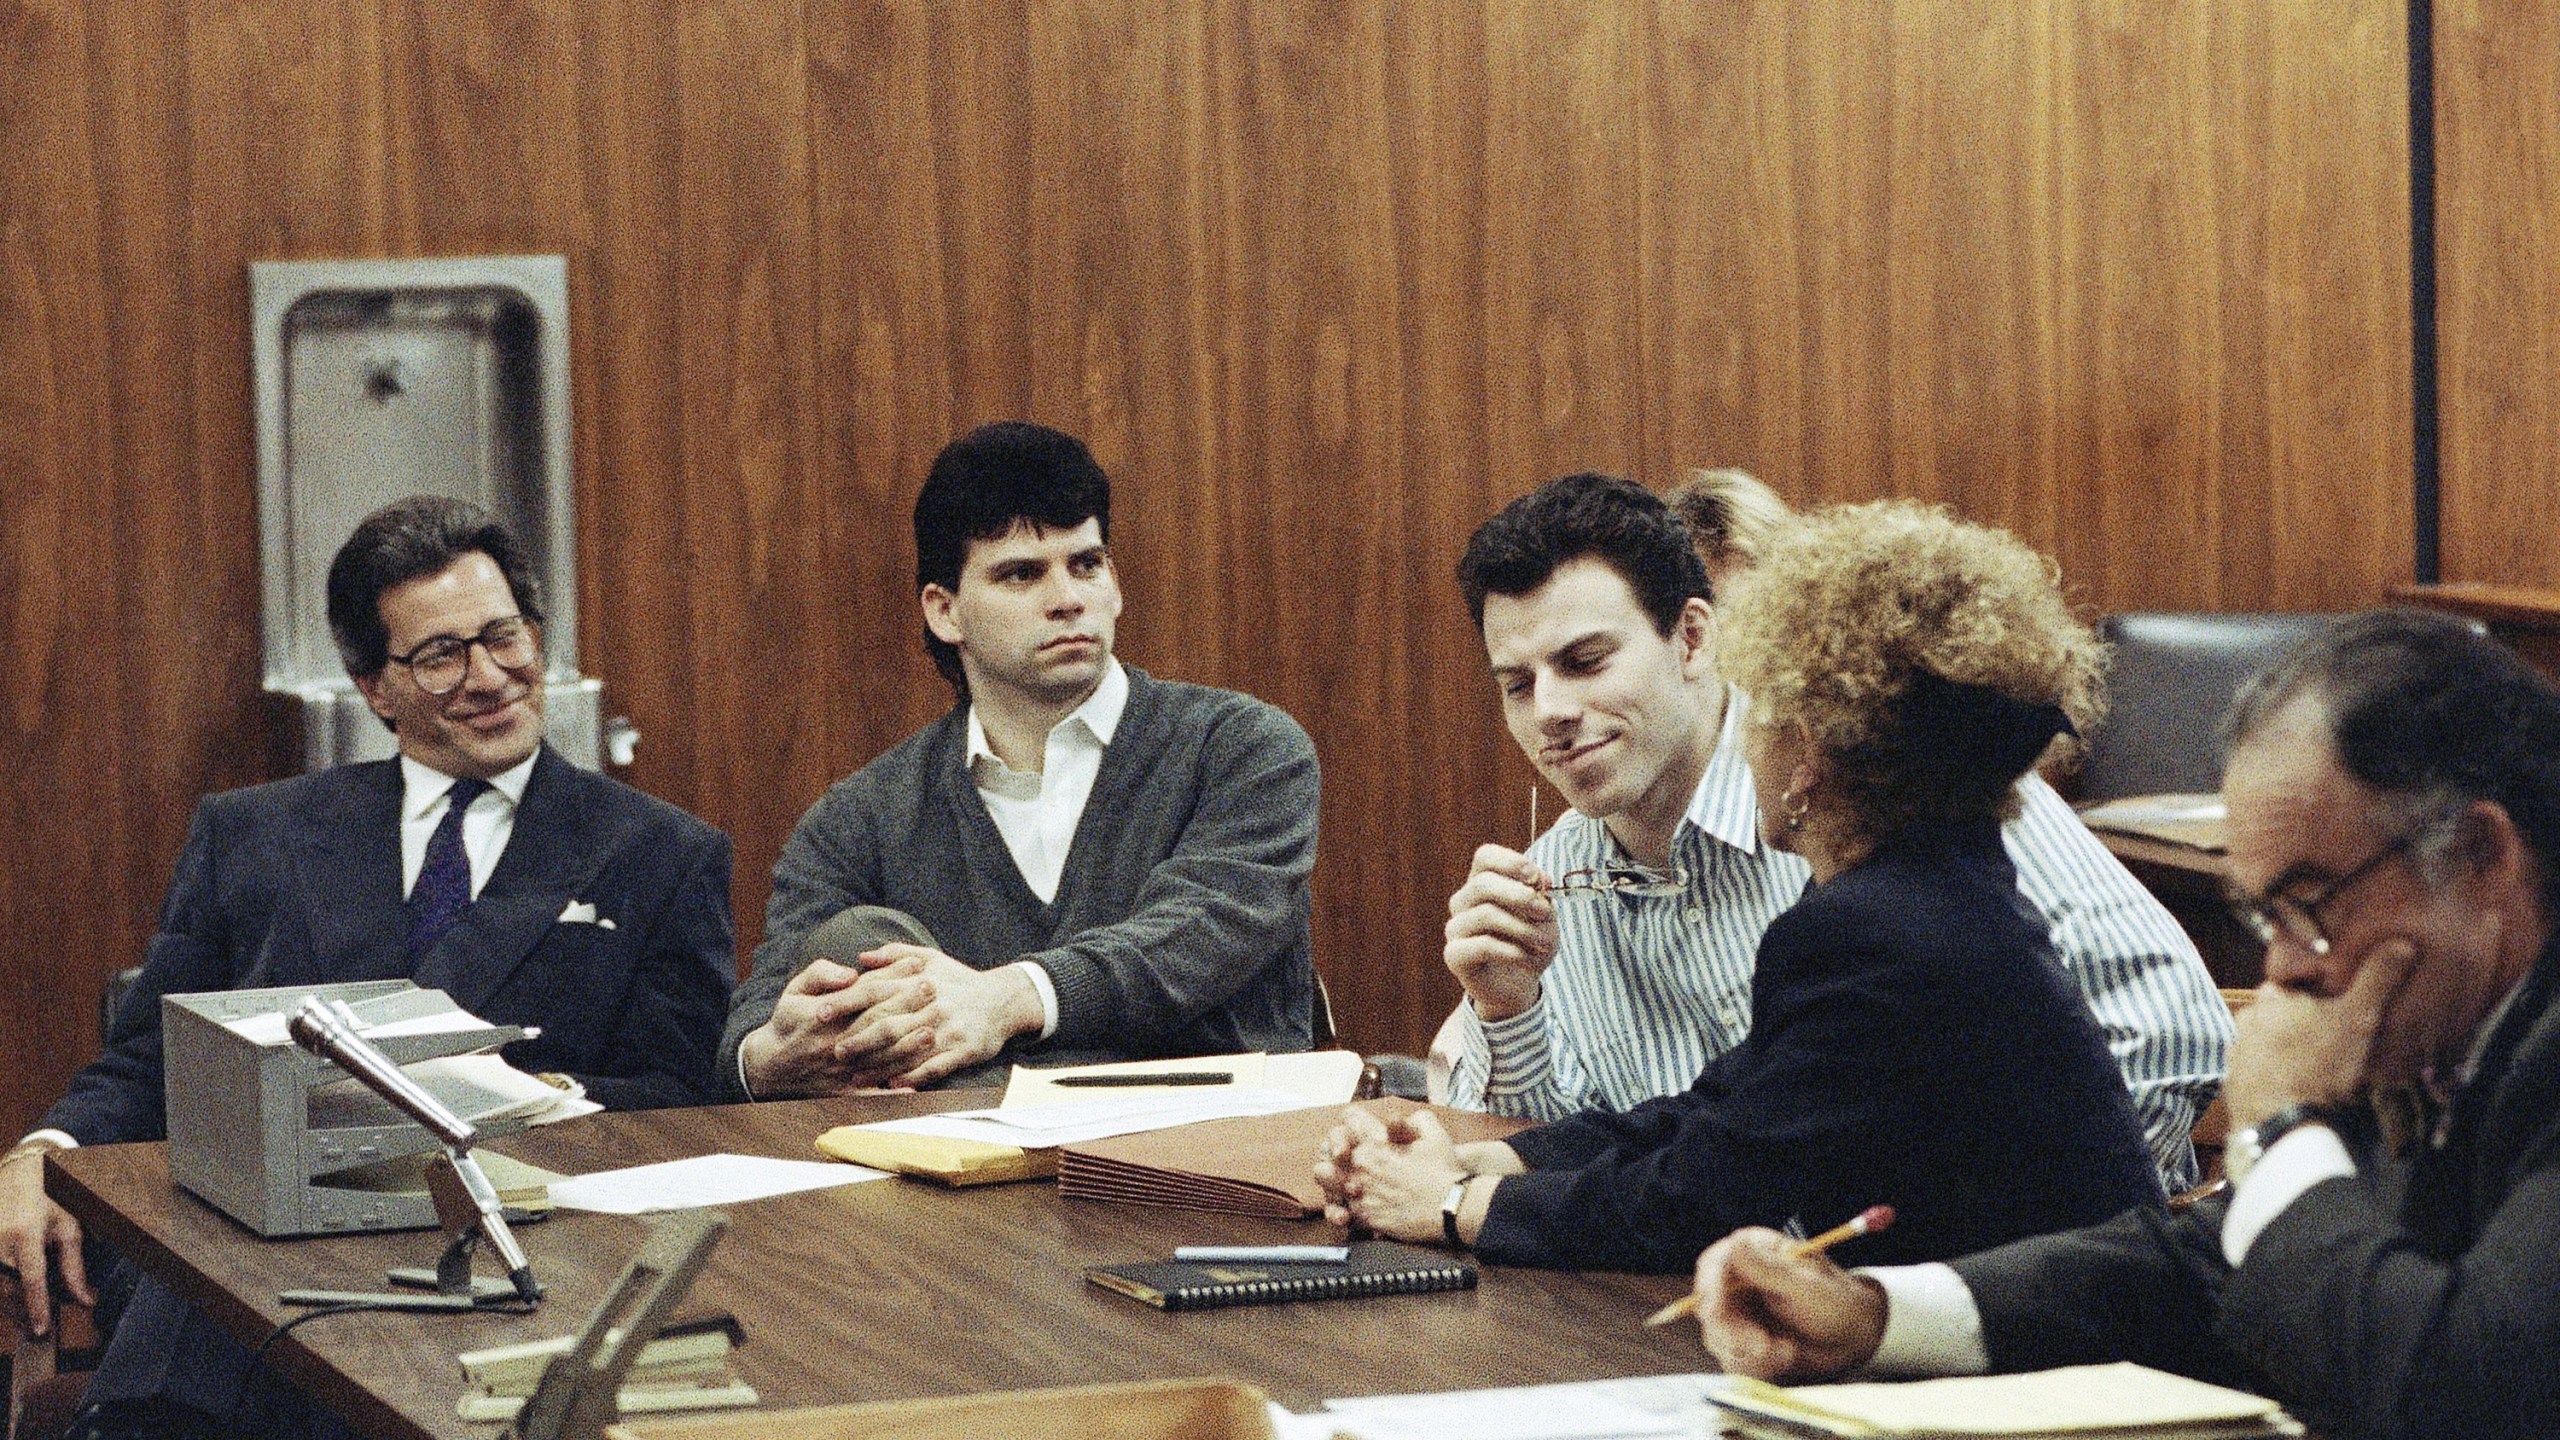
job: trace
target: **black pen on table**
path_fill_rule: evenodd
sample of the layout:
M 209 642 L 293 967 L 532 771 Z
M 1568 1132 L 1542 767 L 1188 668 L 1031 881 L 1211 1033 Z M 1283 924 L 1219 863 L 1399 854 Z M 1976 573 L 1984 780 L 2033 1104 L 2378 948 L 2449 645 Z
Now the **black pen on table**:
M 1059 1078 L 1053 1083 L 1062 1087 L 1139 1087 L 1164 1085 L 1187 1086 L 1227 1085 L 1234 1083 L 1233 1072 L 1161 1072 L 1157 1073 L 1122 1073 L 1071 1075 Z

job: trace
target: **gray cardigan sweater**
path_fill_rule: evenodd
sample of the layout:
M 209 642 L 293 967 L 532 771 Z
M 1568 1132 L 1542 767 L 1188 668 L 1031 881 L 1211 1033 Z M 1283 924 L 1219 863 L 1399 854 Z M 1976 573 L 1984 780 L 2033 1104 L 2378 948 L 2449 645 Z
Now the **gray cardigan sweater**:
M 1131 694 L 1073 838 L 1055 900 L 1044 905 L 1027 886 L 966 769 L 965 703 L 831 788 L 802 818 L 778 859 L 763 941 L 733 1003 L 719 1057 L 718 1086 L 739 1099 L 737 1052 L 745 1036 L 771 1018 L 804 934 L 851 904 L 890 905 L 918 918 L 952 957 L 983 970 L 1027 959 L 1046 967 L 1058 993 L 1059 1027 L 1046 1041 L 1018 1038 L 994 1059 L 950 1078 L 948 1085 L 999 1083 L 1010 1063 L 1060 1064 L 1257 1050 L 1302 1051 L 1312 1043 L 1309 895 L 1319 803 L 1317 755 L 1303 730 L 1281 710 L 1240 693 L 1156 679 L 1127 666 Z

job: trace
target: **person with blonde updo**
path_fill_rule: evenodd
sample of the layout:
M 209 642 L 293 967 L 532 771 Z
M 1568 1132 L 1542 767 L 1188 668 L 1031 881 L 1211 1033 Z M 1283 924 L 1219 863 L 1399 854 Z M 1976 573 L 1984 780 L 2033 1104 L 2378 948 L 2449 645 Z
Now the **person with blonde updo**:
M 1711 597 L 1720 600 L 1743 572 L 1758 563 L 1767 546 L 1792 516 L 1792 509 L 1771 487 L 1746 470 L 1731 467 L 1695 468 L 1663 494 L 1664 501 L 1689 531 L 1709 576 Z
M 1895 1224 L 1842 1247 L 1863 1264 L 1939 1257 L 2156 1202 L 2160 1194 L 2125 1085 L 2092 1018 L 2059 969 L 2041 917 L 2021 895 L 2000 832 L 2018 782 L 2050 744 L 2095 715 L 2100 646 L 2064 607 L 2047 563 L 2012 537 L 1903 502 L 1830 509 L 1786 527 L 1720 612 L 1719 661 L 1751 701 L 1742 741 L 1756 779 L 1762 840 L 1809 863 L 1813 885 L 1767 928 L 1756 955 L 1749 1033 L 1681 1092 L 1616 1113 L 1592 1110 L 1494 1143 L 1455 1147 L 1428 1113 L 1394 1127 L 1349 1111 L 1315 1170 L 1333 1217 L 1404 1240 L 1452 1239 L 1504 1264 L 1684 1272 L 1705 1243 L 1743 1224 L 1818 1231 L 1881 1202 L 1896 1208 Z

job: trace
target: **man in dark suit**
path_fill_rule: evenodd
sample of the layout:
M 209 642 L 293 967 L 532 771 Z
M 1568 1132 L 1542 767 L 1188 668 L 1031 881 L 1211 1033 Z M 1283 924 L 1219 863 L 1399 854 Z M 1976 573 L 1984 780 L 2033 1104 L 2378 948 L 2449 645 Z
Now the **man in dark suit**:
M 2267 980 L 2241 1021 L 2227 1085 L 2233 1191 L 2180 1217 L 2144 1209 L 2089 1229 L 2033 1238 L 1943 1265 L 1851 1273 L 1795 1257 L 1767 1232 L 1741 1231 L 1707 1250 L 1698 1267 L 1704 1336 L 1728 1369 L 1766 1376 L 2018 1370 L 2123 1358 L 2265 1391 L 2341 1439 L 2560 1435 L 2560 908 L 2560 693 L 2501 648 L 2440 616 L 2380 611 L 2343 620 L 2256 679 L 2235 705 L 2226 786 L 2233 910 L 2268 943 Z
M 40 1333 L 51 1322 L 44 1281 L 50 1264 L 69 1294 L 92 1299 L 76 1222 L 41 1193 L 42 1151 L 74 1144 L 161 1139 L 165 1135 L 159 997 L 173 993 L 395 978 L 442 990 L 488 1020 L 542 1027 L 504 1052 L 519 1068 L 568 1075 L 610 1109 L 703 1102 L 735 972 L 727 837 L 679 810 L 568 763 L 543 745 L 542 616 L 539 592 L 516 540 L 482 509 L 461 501 L 421 496 L 369 516 L 334 558 L 328 582 L 330 626 L 353 680 L 399 741 L 399 760 L 351 765 L 206 799 L 197 811 L 138 984 L 115 1016 L 107 1052 L 80 1074 L 38 1129 L 0 1160 L 0 1256 L 18 1268 L 30 1320 Z M 269 1416 L 268 1399 L 239 1400 L 243 1354 L 169 1293 L 145 1281 L 136 1291 L 91 1391 L 94 1429 L 180 1430 L 230 1409 Z

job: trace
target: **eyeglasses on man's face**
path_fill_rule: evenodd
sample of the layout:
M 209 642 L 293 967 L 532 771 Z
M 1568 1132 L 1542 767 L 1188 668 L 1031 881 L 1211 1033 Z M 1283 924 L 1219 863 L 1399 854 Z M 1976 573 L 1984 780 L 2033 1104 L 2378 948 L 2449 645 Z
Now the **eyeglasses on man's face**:
M 2281 936 L 2316 956 L 2328 956 L 2333 946 L 2320 910 L 2391 861 L 2407 852 L 2429 826 L 2416 826 L 2313 893 L 2302 895 L 2288 894 L 2282 885 L 2269 893 L 2251 893 L 2226 881 L 2223 898 L 2232 915 L 2263 945 L 2272 946 Z
M 1685 872 L 1680 870 L 1664 871 L 1641 865 L 1623 864 L 1600 867 L 1586 867 L 1567 871 L 1555 880 L 1548 893 L 1554 897 L 1613 895 L 1628 898 L 1658 897 L 1682 893 L 1687 883 Z
M 533 668 L 542 658 L 539 623 L 519 615 L 494 620 L 471 637 L 439 636 L 424 642 L 405 655 L 389 655 L 387 659 L 408 669 L 420 690 L 436 698 L 450 694 L 465 684 L 469 669 L 469 651 L 477 645 L 499 669 L 513 673 Z

